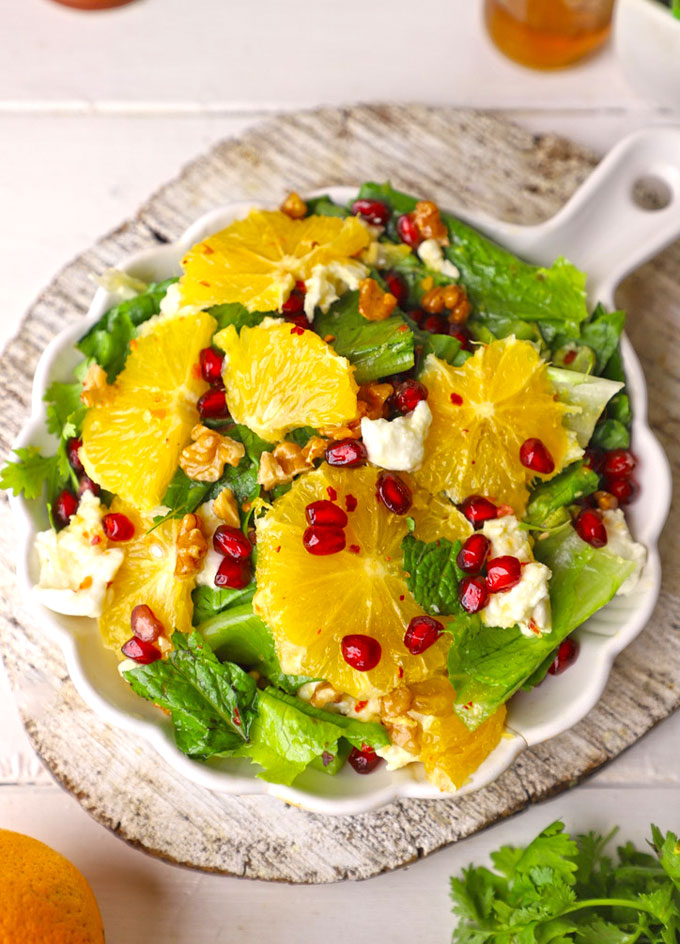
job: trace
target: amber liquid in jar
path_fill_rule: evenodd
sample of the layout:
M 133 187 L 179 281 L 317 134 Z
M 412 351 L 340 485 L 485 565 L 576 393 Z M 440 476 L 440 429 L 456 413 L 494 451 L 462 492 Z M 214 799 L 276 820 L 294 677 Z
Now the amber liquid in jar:
M 484 12 L 487 29 L 498 48 L 509 57 L 522 64 L 539 69 L 548 69 L 564 67 L 582 58 L 600 46 L 608 38 L 614 0 L 485 0 Z

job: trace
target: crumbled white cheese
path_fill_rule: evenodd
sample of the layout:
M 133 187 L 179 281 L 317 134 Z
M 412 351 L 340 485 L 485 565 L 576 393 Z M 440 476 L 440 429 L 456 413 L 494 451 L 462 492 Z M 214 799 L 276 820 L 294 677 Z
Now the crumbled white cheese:
M 444 257 L 443 249 L 435 238 L 425 239 L 418 247 L 417 253 L 423 263 L 430 269 L 440 274 L 455 280 L 460 277 L 460 271 L 452 262 Z
M 390 744 L 389 746 L 376 748 L 376 754 L 386 761 L 386 769 L 390 771 L 398 769 L 415 762 L 419 760 L 418 755 L 412 753 L 397 745 Z
M 424 457 L 424 445 L 432 420 L 432 415 L 426 400 L 421 400 L 412 412 L 389 421 L 384 419 L 371 420 L 365 417 L 361 421 L 362 437 L 367 450 L 369 461 L 383 469 L 397 471 L 414 471 L 421 465 Z
M 563 459 L 563 466 L 566 466 L 584 456 L 584 449 L 580 446 L 577 433 L 573 429 L 563 428 L 567 438 L 567 449 Z
M 487 605 L 480 613 L 482 621 L 487 626 L 509 628 L 517 624 L 524 635 L 531 637 L 552 632 L 549 587 L 551 572 L 548 567 L 534 560 L 527 532 L 521 530 L 516 516 L 508 515 L 485 522 L 481 532 L 491 541 L 489 559 L 506 555 L 515 557 L 523 564 L 520 582 L 508 591 L 491 594 Z
M 212 541 L 215 530 L 225 522 L 214 513 L 213 506 L 213 501 L 209 500 L 198 507 L 195 512 L 201 522 L 203 532 L 208 544 L 208 551 L 202 562 L 201 568 L 196 575 L 196 586 L 207 586 L 213 589 L 217 589 L 214 581 L 220 565 L 224 559 L 223 555 L 214 549 Z
M 167 287 L 166 292 L 160 303 L 160 313 L 165 316 L 172 317 L 182 315 L 193 315 L 203 310 L 202 306 L 198 305 L 183 304 L 182 295 L 182 291 L 180 283 L 172 283 Z
M 619 508 L 603 511 L 602 516 L 607 533 L 607 541 L 606 550 L 619 557 L 635 563 L 635 569 L 628 577 L 617 591 L 617 595 L 628 595 L 634 590 L 639 580 L 642 569 L 646 561 L 647 552 L 644 546 L 633 541 L 626 523 L 623 511 Z
M 333 261 L 326 265 L 320 264 L 313 267 L 311 276 L 305 281 L 305 292 L 304 311 L 310 324 L 313 320 L 315 307 L 319 307 L 323 313 L 327 312 L 332 304 L 344 293 L 351 290 L 357 290 L 362 279 L 368 276 L 368 268 L 357 260 L 348 260 L 344 262 Z
M 99 498 L 86 490 L 81 498 L 77 512 L 66 527 L 58 532 L 51 530 L 37 533 L 35 543 L 40 563 L 40 579 L 33 591 L 37 600 L 46 607 L 62 614 L 95 617 L 101 616 L 106 589 L 123 561 L 124 553 L 121 548 L 110 548 L 101 523 L 103 512 Z

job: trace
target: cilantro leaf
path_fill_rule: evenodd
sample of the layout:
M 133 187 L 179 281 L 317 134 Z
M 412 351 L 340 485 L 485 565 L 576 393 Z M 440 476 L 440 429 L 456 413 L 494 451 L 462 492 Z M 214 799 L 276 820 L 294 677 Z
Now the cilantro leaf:
M 46 425 L 49 432 L 61 437 L 64 433 L 64 426 L 70 426 L 65 435 L 71 436 L 76 434 L 82 424 L 86 409 L 80 398 L 82 387 L 81 382 L 69 383 L 54 382 L 48 388 L 43 398 L 47 405 L 46 416 Z
M 170 712 L 175 729 L 175 735 L 178 747 L 189 756 L 205 758 L 217 754 L 231 753 L 248 738 L 255 711 L 257 692 L 255 681 L 243 670 L 233 663 L 221 663 L 197 631 L 187 635 L 176 631 L 172 637 L 174 648 L 167 658 L 126 670 L 125 677 L 135 692 Z
M 68 482 L 68 467 L 64 476 L 63 461 L 56 455 L 48 457 L 43 456 L 34 446 L 16 448 L 14 452 L 19 458 L 19 462 L 7 462 L 0 472 L 0 489 L 11 490 L 16 497 L 22 493 L 27 500 L 41 498 L 45 489 L 49 500 Z

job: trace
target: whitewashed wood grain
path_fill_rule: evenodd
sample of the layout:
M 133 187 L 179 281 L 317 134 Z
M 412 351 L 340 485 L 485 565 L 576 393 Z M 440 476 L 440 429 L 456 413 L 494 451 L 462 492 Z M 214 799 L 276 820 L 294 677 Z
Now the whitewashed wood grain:
M 406 800 L 371 815 L 331 820 L 287 808 L 268 798 L 228 798 L 197 789 L 155 762 L 141 743 L 104 725 L 85 708 L 66 679 L 60 658 L 30 623 L 16 598 L 12 615 L 0 618 L 0 632 L 7 664 L 31 738 L 54 773 L 95 817 L 133 842 L 175 861 L 252 877 L 321 882 L 372 875 L 419 857 L 575 782 L 624 749 L 678 704 L 677 585 L 679 549 L 667 540 L 664 550 L 668 581 L 650 628 L 619 659 L 603 700 L 584 722 L 563 736 L 528 752 L 495 784 L 471 797 L 433 803 Z M 593 157 L 553 137 L 535 137 L 490 115 L 415 107 L 407 108 L 357 108 L 290 115 L 270 122 L 198 160 L 143 207 L 139 216 L 70 265 L 31 311 L 29 323 L 8 348 L 2 363 L 2 395 L 11 407 L 4 442 L 19 422 L 28 400 L 28 376 L 40 349 L 59 326 L 78 317 L 90 299 L 90 272 L 157 238 L 175 238 L 189 221 L 211 206 L 238 197 L 271 199 L 293 186 L 303 191 L 324 184 L 390 176 L 395 184 L 431 195 L 448 206 L 474 205 L 503 217 L 532 220 L 547 216 L 559 206 L 592 166 Z M 634 336 L 649 372 L 652 413 L 677 469 L 679 441 L 676 432 L 677 366 L 660 359 L 677 345 L 678 245 L 631 280 L 621 293 L 636 317 Z M 11 586 L 11 535 L 5 519 L 0 524 L 0 580 Z M 668 533 L 678 531 L 675 518 Z

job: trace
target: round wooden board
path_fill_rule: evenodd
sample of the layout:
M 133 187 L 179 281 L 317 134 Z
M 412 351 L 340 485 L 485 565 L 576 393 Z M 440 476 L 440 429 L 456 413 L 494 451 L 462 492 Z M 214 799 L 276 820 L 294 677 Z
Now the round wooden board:
M 680 528 L 680 514 L 676 507 L 663 538 L 664 584 L 660 602 L 646 631 L 618 658 L 603 698 L 583 722 L 563 735 L 525 753 L 496 783 L 469 797 L 436 801 L 404 800 L 367 815 L 334 818 L 310 814 L 270 798 L 224 796 L 195 786 L 166 766 L 143 741 L 105 724 L 84 705 L 66 674 L 60 652 L 32 624 L 14 587 L 12 524 L 4 495 L 0 507 L 0 639 L 4 659 L 31 742 L 51 771 L 93 817 L 133 845 L 178 864 L 251 878 L 313 883 L 365 878 L 410 862 L 574 784 L 625 749 L 680 704 L 679 542 L 671 540 Z M 85 313 L 93 292 L 92 276 L 137 250 L 174 239 L 203 211 L 233 200 L 279 201 L 291 188 L 304 193 L 323 186 L 389 178 L 397 187 L 432 198 L 451 209 L 473 207 L 506 219 L 530 223 L 552 215 L 594 167 L 594 156 L 555 136 L 536 136 L 493 115 L 442 108 L 363 106 L 288 114 L 266 122 L 237 140 L 227 140 L 188 166 L 179 177 L 158 191 L 137 214 L 65 268 L 35 303 L 0 362 L 0 398 L 4 420 L 0 438 L 3 458 L 29 411 L 31 380 L 39 355 L 53 336 Z M 680 432 L 677 406 L 680 353 L 680 242 L 629 278 L 620 290 L 620 303 L 630 312 L 629 333 L 643 361 L 649 387 L 651 421 L 666 448 L 677 478 L 680 465 Z

